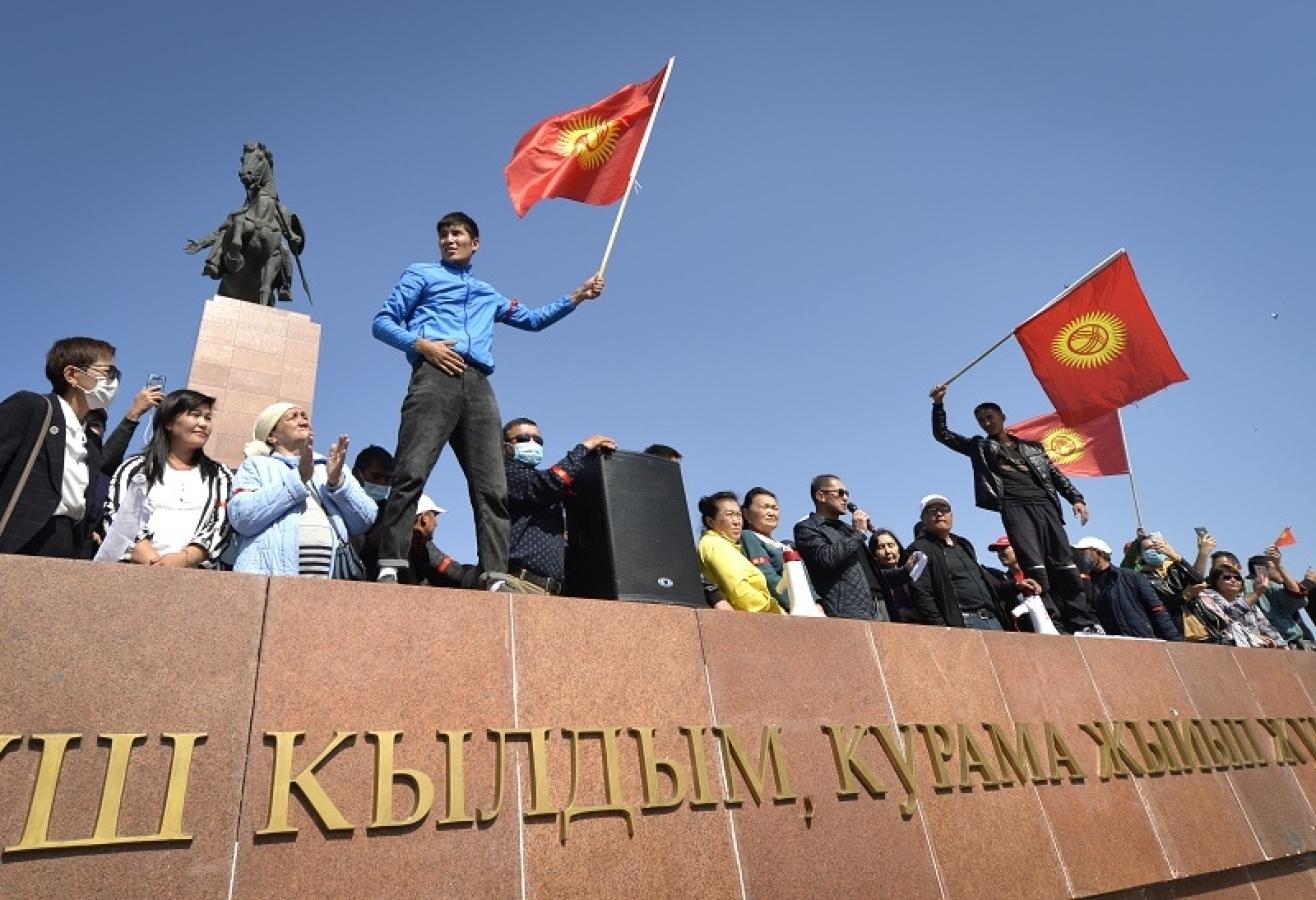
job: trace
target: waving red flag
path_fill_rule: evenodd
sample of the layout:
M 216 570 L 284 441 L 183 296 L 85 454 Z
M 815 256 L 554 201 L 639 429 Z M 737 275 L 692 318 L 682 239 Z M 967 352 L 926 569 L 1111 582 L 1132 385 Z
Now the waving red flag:
M 517 215 L 522 217 L 539 200 L 553 197 L 571 199 L 590 204 L 609 205 L 625 195 L 634 161 L 639 151 L 647 125 L 660 100 L 664 76 L 669 68 L 665 68 L 646 82 L 628 85 L 590 106 L 550 116 L 524 133 L 504 171 L 509 195 Z
M 1064 422 L 1071 427 L 1127 405 L 1186 378 L 1140 287 L 1127 254 L 1122 250 L 1051 305 L 1015 329 L 1016 336 L 1038 380 Z
M 1129 473 L 1130 469 L 1124 445 L 1121 422 L 1118 412 L 1113 411 L 1074 427 L 1066 426 L 1059 416 L 1053 413 L 1010 425 L 1007 431 L 1016 437 L 1041 443 L 1052 461 L 1061 472 L 1070 477 L 1096 477 Z
M 1273 544 L 1277 547 L 1296 545 L 1297 541 L 1290 527 L 1286 526 Z

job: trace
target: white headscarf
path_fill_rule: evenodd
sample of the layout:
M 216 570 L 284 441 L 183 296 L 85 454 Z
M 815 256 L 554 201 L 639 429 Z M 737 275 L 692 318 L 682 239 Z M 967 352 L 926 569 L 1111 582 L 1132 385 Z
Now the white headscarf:
M 267 442 L 268 437 L 283 416 L 290 410 L 299 406 L 290 402 L 280 401 L 267 406 L 258 416 L 253 427 L 253 439 L 244 445 L 244 453 L 246 457 L 264 456 L 272 454 L 272 449 Z

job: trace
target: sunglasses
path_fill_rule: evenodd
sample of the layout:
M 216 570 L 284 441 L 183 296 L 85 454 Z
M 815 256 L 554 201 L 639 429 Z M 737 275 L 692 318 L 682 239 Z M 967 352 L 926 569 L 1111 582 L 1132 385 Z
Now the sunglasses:
M 506 442 L 516 444 L 533 442 L 542 446 L 544 442 L 542 436 L 538 435 L 521 434 L 508 438 Z
M 117 381 L 121 379 L 122 371 L 116 366 L 111 365 L 103 367 L 74 367 L 77 371 L 97 377 L 104 377 L 113 381 Z M 97 369 L 104 369 L 103 373 Z
M 842 489 L 821 489 L 821 493 L 835 494 L 840 497 L 847 497 L 851 495 L 848 489 L 840 488 Z
M 1228 573 L 1219 575 L 1218 580 L 1225 581 L 1236 581 L 1241 583 L 1243 579 L 1241 575 L 1233 574 L 1226 574 Z
M 923 513 L 931 516 L 948 515 L 951 511 L 950 507 L 941 505 L 931 505 L 924 508 Z

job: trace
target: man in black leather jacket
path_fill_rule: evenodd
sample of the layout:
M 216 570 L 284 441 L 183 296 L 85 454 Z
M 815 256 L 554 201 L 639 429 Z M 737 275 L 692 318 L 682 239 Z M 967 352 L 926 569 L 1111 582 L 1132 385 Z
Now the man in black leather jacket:
M 931 391 L 933 436 L 937 441 L 970 458 L 972 465 L 976 506 L 1000 513 L 1007 535 L 1023 570 L 1055 600 L 1066 630 L 1075 633 L 1097 633 L 1102 629 L 1084 594 L 1082 583 L 1072 558 L 1071 544 L 1064 528 L 1060 495 L 1072 504 L 1074 515 L 1085 525 L 1089 517 L 1084 498 L 1065 475 L 1058 471 L 1040 443 L 1015 438 L 1006 431 L 1004 413 L 996 403 L 981 403 L 975 409 L 975 416 L 986 436 L 964 436 L 949 430 L 943 402 L 947 387 L 940 384 Z

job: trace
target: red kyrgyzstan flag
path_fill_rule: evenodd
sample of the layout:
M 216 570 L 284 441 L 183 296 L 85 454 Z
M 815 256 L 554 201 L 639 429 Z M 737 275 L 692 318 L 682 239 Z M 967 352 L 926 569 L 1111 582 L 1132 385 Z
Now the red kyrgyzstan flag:
M 597 205 L 608 205 L 622 198 L 627 188 L 631 171 L 647 125 L 658 104 L 666 68 L 644 83 L 628 85 L 590 106 L 550 116 L 532 127 L 520 140 L 505 170 L 508 192 L 517 215 L 523 217 L 534 204 L 544 198 L 564 198 Z
M 1096 477 L 1129 473 L 1129 466 L 1124 445 L 1121 422 L 1118 412 L 1113 411 L 1077 426 L 1066 426 L 1056 413 L 1048 414 L 1010 425 L 1007 431 L 1015 437 L 1041 443 L 1058 470 L 1070 477 Z
M 1014 332 L 1040 384 L 1056 408 L 1057 415 L 1071 427 L 1139 400 L 1174 383 L 1187 380 L 1140 287 L 1127 253 L 1122 251 L 1055 302 L 1016 328 Z

